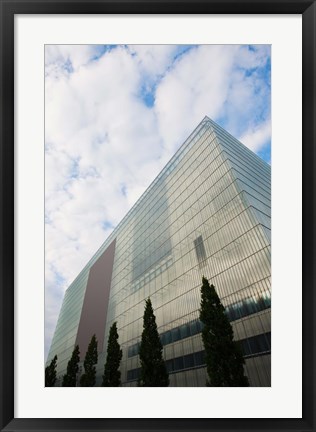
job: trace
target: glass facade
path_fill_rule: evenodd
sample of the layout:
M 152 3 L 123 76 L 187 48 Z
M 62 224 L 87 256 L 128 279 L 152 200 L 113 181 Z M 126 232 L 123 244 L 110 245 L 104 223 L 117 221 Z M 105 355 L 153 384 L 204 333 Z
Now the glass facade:
M 270 360 L 271 298 L 270 232 L 271 228 L 270 203 L 270 166 L 263 161 L 213 121 L 206 117 L 194 131 L 67 290 L 47 361 L 57 354 L 59 359 L 57 373 L 61 377 L 65 370 L 76 340 L 90 269 L 105 252 L 111 243 L 116 239 L 115 252 L 107 311 L 103 345 L 106 350 L 109 327 L 116 320 L 123 354 L 121 365 L 122 384 L 126 386 L 136 385 L 139 367 L 138 347 L 141 337 L 145 299 L 151 298 L 163 347 L 163 353 L 170 375 L 170 386 L 204 386 L 206 381 L 206 370 L 203 358 L 203 347 L 199 317 L 201 279 L 203 274 L 214 284 L 233 326 L 235 339 L 240 341 L 245 357 L 245 370 L 251 386 L 270 386 L 271 380 Z M 103 351 L 99 356 L 97 386 L 101 383 L 105 355 Z

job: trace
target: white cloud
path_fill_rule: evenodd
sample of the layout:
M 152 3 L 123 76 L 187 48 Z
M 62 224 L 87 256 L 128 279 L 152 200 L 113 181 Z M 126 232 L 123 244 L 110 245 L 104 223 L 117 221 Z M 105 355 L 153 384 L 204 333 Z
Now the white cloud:
M 117 225 L 123 217 L 177 149 L 205 115 L 220 121 L 232 133 L 241 137 L 245 144 L 257 151 L 270 139 L 271 131 L 269 120 L 270 98 L 268 78 L 262 73 L 269 55 L 269 47 L 248 48 L 236 46 L 202 46 L 190 48 L 173 46 L 145 46 L 122 46 L 103 52 L 105 48 L 96 46 L 46 46 L 45 113 L 45 155 L 46 267 L 46 347 L 48 346 L 57 317 L 61 298 L 65 289 L 110 233 L 111 227 Z M 149 92 L 152 103 L 147 103 L 145 92 Z
M 129 48 L 130 52 L 135 55 L 137 60 L 139 63 L 141 70 L 151 82 L 161 75 L 165 73 L 172 63 L 175 55 L 180 51 L 181 53 L 181 48 L 175 45 L 130 45 Z
M 253 69 L 259 67 L 264 67 L 270 55 L 270 49 L 271 49 L 270 45 L 255 45 L 250 48 L 250 50 L 248 46 L 242 46 L 238 47 L 238 56 L 236 59 L 236 66 L 252 70 Z
M 201 46 L 189 51 L 187 55 L 182 56 L 162 81 L 157 91 L 155 106 L 157 114 L 160 132 L 163 140 L 172 152 L 194 128 L 205 115 L 215 118 L 221 114 L 229 86 L 229 78 L 234 58 L 234 53 L 237 48 L 233 46 L 222 47 L 218 46 Z
M 66 64 L 67 69 L 78 70 L 82 66 L 87 64 L 91 60 L 99 55 L 102 48 L 100 45 L 45 45 L 45 65 L 46 71 L 51 71 L 50 66 L 53 65 L 54 67 L 58 66 L 62 67 Z
M 256 152 L 262 148 L 271 138 L 271 120 L 266 121 L 266 122 L 255 127 L 252 127 L 245 132 L 239 139 L 240 141 L 253 151 Z

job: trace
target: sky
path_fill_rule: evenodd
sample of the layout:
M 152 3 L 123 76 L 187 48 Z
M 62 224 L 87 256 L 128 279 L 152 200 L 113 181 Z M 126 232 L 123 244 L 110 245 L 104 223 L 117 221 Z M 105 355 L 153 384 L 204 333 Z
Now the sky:
M 45 359 L 48 353 L 65 290 L 193 130 L 206 115 L 218 123 L 266 161 L 271 164 L 271 45 L 110 45 L 46 45 L 45 50 Z

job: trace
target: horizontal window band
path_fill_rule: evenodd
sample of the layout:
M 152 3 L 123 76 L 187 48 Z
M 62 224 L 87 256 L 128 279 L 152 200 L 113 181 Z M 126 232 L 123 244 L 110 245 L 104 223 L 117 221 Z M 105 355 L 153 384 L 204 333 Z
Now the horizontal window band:
M 230 322 L 246 317 L 270 308 L 271 306 L 271 298 L 261 296 L 256 302 L 252 299 L 246 299 L 240 302 L 238 302 L 226 307 L 226 313 Z M 182 340 L 195 335 L 201 333 L 203 326 L 202 322 L 198 320 L 194 320 L 187 323 L 162 333 L 161 332 L 160 339 L 163 346 Z M 140 342 L 139 342 L 128 347 L 128 358 L 138 355 L 139 351 Z
M 237 341 L 243 353 L 245 360 L 256 357 L 271 354 L 271 332 L 267 332 L 259 335 Z M 204 358 L 205 354 L 204 350 L 201 351 L 167 360 L 165 362 L 169 374 L 176 373 L 182 371 L 200 368 L 206 366 Z M 141 368 L 137 368 L 127 371 L 127 382 L 139 380 Z

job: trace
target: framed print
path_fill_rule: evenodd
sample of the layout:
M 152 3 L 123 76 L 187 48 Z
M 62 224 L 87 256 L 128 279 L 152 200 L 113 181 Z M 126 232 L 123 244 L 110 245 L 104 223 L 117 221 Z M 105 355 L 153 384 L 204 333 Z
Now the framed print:
M 1 430 L 233 430 L 315 430 L 315 419 L 314 249 L 315 41 L 315 2 L 168 2 L 35 2 L 1 0 L 1 173 Z

